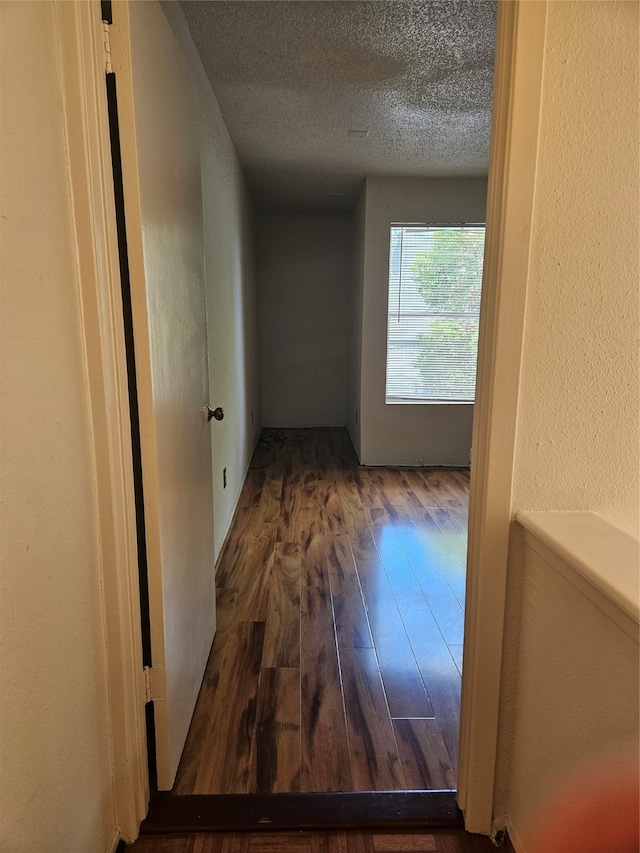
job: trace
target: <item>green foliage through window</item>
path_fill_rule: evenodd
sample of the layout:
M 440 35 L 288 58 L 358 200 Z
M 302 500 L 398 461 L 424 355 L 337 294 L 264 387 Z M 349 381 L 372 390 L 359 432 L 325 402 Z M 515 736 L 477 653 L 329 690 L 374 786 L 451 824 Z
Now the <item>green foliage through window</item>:
M 484 226 L 433 227 L 425 226 L 392 226 L 391 231 L 390 256 L 386 394 L 386 402 L 472 402 L 474 398 L 479 316 L 484 246 Z

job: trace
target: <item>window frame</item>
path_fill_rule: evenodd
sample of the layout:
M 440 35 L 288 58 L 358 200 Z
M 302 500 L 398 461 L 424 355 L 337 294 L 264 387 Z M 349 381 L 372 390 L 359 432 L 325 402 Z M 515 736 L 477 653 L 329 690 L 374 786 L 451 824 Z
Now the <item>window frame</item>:
M 414 405 L 442 405 L 473 406 L 475 402 L 475 382 L 473 397 L 469 399 L 461 399 L 442 397 L 394 397 L 389 395 L 389 369 L 390 319 L 392 315 L 391 292 L 392 283 L 391 274 L 393 229 L 420 229 L 430 231 L 447 230 L 482 229 L 486 241 L 486 222 L 406 222 L 390 221 L 388 228 L 388 264 L 386 282 L 386 309 L 385 370 L 384 399 L 385 405 L 391 406 Z M 420 316 L 429 317 L 445 317 L 458 318 L 471 317 L 477 320 L 479 326 L 480 303 L 476 312 L 440 312 L 427 309 Z M 475 369 L 477 373 L 477 352 L 476 354 Z M 402 254 L 400 262 L 402 265 Z M 480 285 L 482 290 L 482 279 Z

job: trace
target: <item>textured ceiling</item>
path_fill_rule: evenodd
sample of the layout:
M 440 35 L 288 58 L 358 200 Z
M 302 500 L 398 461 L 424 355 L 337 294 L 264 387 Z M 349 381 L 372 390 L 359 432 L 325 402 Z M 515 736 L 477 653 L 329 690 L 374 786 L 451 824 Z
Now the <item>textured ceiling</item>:
M 464 176 L 487 174 L 496 6 L 494 0 L 350 0 L 183 0 L 181 6 L 259 207 L 264 210 L 342 210 L 352 207 L 365 175 Z

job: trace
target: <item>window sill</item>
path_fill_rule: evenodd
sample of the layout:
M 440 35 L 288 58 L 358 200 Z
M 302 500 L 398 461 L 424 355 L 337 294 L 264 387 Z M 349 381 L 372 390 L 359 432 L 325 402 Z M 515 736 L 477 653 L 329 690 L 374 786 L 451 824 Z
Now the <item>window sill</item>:
M 398 405 L 403 406 L 407 405 L 412 406 L 434 405 L 441 406 L 443 405 L 448 406 L 452 405 L 457 406 L 473 406 L 476 401 L 457 401 L 435 400 L 392 400 L 394 401 L 385 400 L 385 405 Z

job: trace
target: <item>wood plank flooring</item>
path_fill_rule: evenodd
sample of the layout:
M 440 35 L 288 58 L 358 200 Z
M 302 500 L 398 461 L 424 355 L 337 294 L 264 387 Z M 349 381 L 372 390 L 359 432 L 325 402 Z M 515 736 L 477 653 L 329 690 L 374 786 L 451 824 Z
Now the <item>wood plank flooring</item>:
M 248 476 L 217 569 L 218 628 L 174 788 L 175 794 L 214 794 L 445 789 L 455 788 L 463 632 L 468 474 L 465 470 L 360 468 L 345 430 L 286 431 L 286 440 L 258 452 Z M 321 850 L 348 850 L 329 846 L 323 840 Z
M 496 848 L 488 837 L 468 834 L 462 830 L 448 830 L 396 832 L 351 830 L 341 831 L 323 831 L 197 834 L 142 837 L 127 849 L 135 853 L 275 853 L 280 850 L 289 853 L 491 853 L 495 853 Z M 506 853 L 514 853 L 508 839 L 501 849 Z

